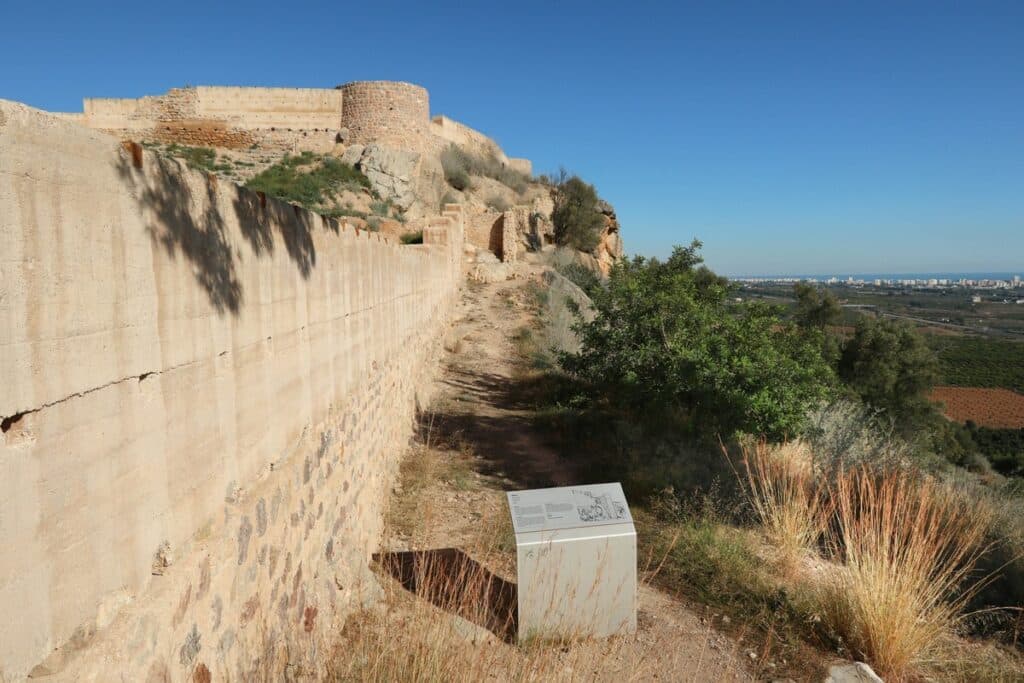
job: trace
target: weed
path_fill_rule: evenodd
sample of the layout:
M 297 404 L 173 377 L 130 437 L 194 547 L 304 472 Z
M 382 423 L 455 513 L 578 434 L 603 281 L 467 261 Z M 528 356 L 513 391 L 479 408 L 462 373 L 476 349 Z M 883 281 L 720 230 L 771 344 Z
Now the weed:
M 176 143 L 172 143 L 165 148 L 165 152 L 169 155 L 183 159 L 190 168 L 210 172 L 215 171 L 216 159 L 216 153 L 213 149 L 202 147 L 195 147 L 183 146 Z
M 827 536 L 829 550 L 844 564 L 823 581 L 817 601 L 832 628 L 854 652 L 866 659 L 881 672 L 898 680 L 910 673 L 913 668 L 933 661 L 940 645 L 961 619 L 962 609 L 981 586 L 971 572 L 986 549 L 985 536 L 992 515 L 985 505 L 972 505 L 936 480 L 898 469 L 878 470 L 859 465 L 839 473 L 828 489 L 834 510 Z

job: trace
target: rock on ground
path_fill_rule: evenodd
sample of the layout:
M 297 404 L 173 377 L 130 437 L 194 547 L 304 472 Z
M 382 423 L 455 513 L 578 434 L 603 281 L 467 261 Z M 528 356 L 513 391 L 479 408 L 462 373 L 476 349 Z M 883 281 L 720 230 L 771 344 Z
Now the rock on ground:
M 575 308 L 588 323 L 595 315 L 591 300 L 583 290 L 558 272 L 549 269 L 544 271 L 542 278 L 548 289 L 545 317 L 547 340 L 549 346 L 559 351 L 574 353 L 580 351 L 580 342 L 572 327 L 577 321 Z
M 365 149 L 364 145 L 356 144 L 352 144 L 343 152 L 340 158 L 343 163 L 353 166 L 359 163 Z
M 851 662 L 833 665 L 829 670 L 828 676 L 825 680 L 825 683 L 884 683 L 882 679 L 866 664 L 861 662 Z

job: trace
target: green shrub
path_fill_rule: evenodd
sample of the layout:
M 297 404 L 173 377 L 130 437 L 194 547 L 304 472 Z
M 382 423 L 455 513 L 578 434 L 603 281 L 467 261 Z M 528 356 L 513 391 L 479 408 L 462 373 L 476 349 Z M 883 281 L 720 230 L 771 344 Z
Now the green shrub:
M 379 231 L 381 222 L 380 217 L 376 216 L 369 216 L 366 220 L 367 227 L 370 231 L 377 232 Z
M 590 251 L 597 247 L 605 222 L 604 216 L 597 210 L 598 198 L 595 188 L 576 176 L 572 176 L 558 187 L 555 193 L 555 205 L 552 218 L 556 243 L 584 251 Z
M 216 153 L 213 149 L 202 147 L 194 147 L 184 146 L 174 143 L 167 146 L 165 150 L 167 154 L 183 159 L 190 168 L 210 172 L 215 171 L 216 159 Z
M 319 158 L 307 151 L 298 156 L 288 156 L 248 180 L 245 187 L 314 210 L 323 202 L 331 198 L 344 189 L 358 190 L 370 188 L 370 182 L 361 172 L 333 157 Z
M 1008 476 L 1024 476 L 1024 429 L 1003 429 L 980 427 L 968 420 L 966 427 L 973 441 L 989 460 L 996 471 Z
M 603 285 L 601 278 L 590 269 L 576 262 L 556 267 L 556 270 L 565 277 L 582 289 L 587 295 L 592 297 L 594 292 Z
M 843 346 L 838 367 L 839 376 L 854 390 L 867 405 L 883 410 L 903 427 L 911 429 L 919 426 L 935 413 L 935 407 L 927 400 L 926 393 L 933 385 L 937 377 L 937 363 L 934 353 L 928 348 L 923 339 L 911 326 L 900 321 L 862 317 L 857 324 L 854 334 Z
M 687 422 L 704 434 L 729 436 L 736 430 L 777 438 L 800 433 L 809 411 L 832 392 L 833 374 L 821 355 L 819 339 L 782 321 L 780 308 L 757 303 L 732 304 L 728 282 L 700 266 L 699 241 L 686 248 L 677 247 L 666 262 L 640 257 L 618 263 L 612 269 L 607 286 L 593 292 L 594 319 L 575 326 L 581 341 L 580 353 L 561 355 L 562 367 L 582 382 L 586 401 L 644 415 L 684 416 Z
M 402 244 L 423 244 L 423 232 L 421 231 L 412 232 L 403 234 L 399 237 Z

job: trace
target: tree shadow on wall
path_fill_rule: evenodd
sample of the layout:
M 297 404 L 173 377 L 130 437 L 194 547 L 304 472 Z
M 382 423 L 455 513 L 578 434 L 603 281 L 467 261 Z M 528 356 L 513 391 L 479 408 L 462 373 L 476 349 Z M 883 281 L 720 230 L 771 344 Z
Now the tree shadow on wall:
M 407 590 L 437 607 L 486 629 L 507 642 L 512 642 L 516 634 L 517 616 L 517 585 L 503 579 L 457 548 L 429 549 L 431 550 L 386 552 L 374 554 L 374 560 Z
M 241 230 L 257 257 L 273 255 L 275 246 L 274 229 L 276 225 L 288 254 L 304 279 L 308 279 L 316 263 L 316 252 L 312 236 L 317 221 L 336 234 L 341 230 L 337 220 L 325 218 L 296 206 L 266 198 L 265 194 L 248 190 L 240 187 L 234 206 Z
M 147 175 L 140 171 L 143 155 L 132 153 L 118 157 L 117 172 L 130 186 L 147 222 L 146 228 L 154 242 L 159 243 L 172 260 L 182 255 L 191 265 L 196 279 L 219 314 L 229 313 L 237 316 L 244 299 L 239 270 L 244 255 L 230 241 L 218 186 L 223 181 L 212 175 L 205 175 L 203 189 L 195 190 L 186 180 L 193 177 L 179 161 L 164 157 L 146 155 L 145 162 L 151 165 Z M 289 257 L 305 280 L 317 263 L 312 234 L 315 222 L 319 220 L 336 234 L 340 224 L 282 202 L 268 199 L 262 194 L 239 187 L 229 209 L 235 212 L 241 232 L 257 258 L 273 256 L 276 242 L 275 232 L 279 233 Z
M 236 271 L 234 255 L 226 237 L 225 221 L 217 205 L 216 180 L 208 176 L 205 191 L 197 196 L 185 181 L 187 176 L 177 161 L 161 157 L 154 158 L 153 182 L 147 183 L 144 176 L 132 168 L 132 164 L 122 156 L 118 164 L 118 173 L 132 185 L 136 192 L 135 196 L 141 207 L 154 213 L 154 218 L 147 221 L 146 228 L 152 239 L 160 244 L 170 258 L 175 259 L 180 252 L 192 265 L 196 279 L 206 292 L 212 304 L 219 313 L 227 311 L 237 315 L 242 299 L 242 288 Z M 203 207 L 198 211 L 192 210 L 195 205 Z

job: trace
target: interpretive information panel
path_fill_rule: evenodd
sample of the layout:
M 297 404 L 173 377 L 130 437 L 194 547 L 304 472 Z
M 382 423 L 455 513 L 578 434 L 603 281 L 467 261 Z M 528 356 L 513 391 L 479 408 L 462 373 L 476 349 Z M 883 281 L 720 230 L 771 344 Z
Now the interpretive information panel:
M 507 495 L 515 533 L 521 533 L 628 523 L 633 523 L 622 488 L 619 483 L 600 484 L 509 492 Z

